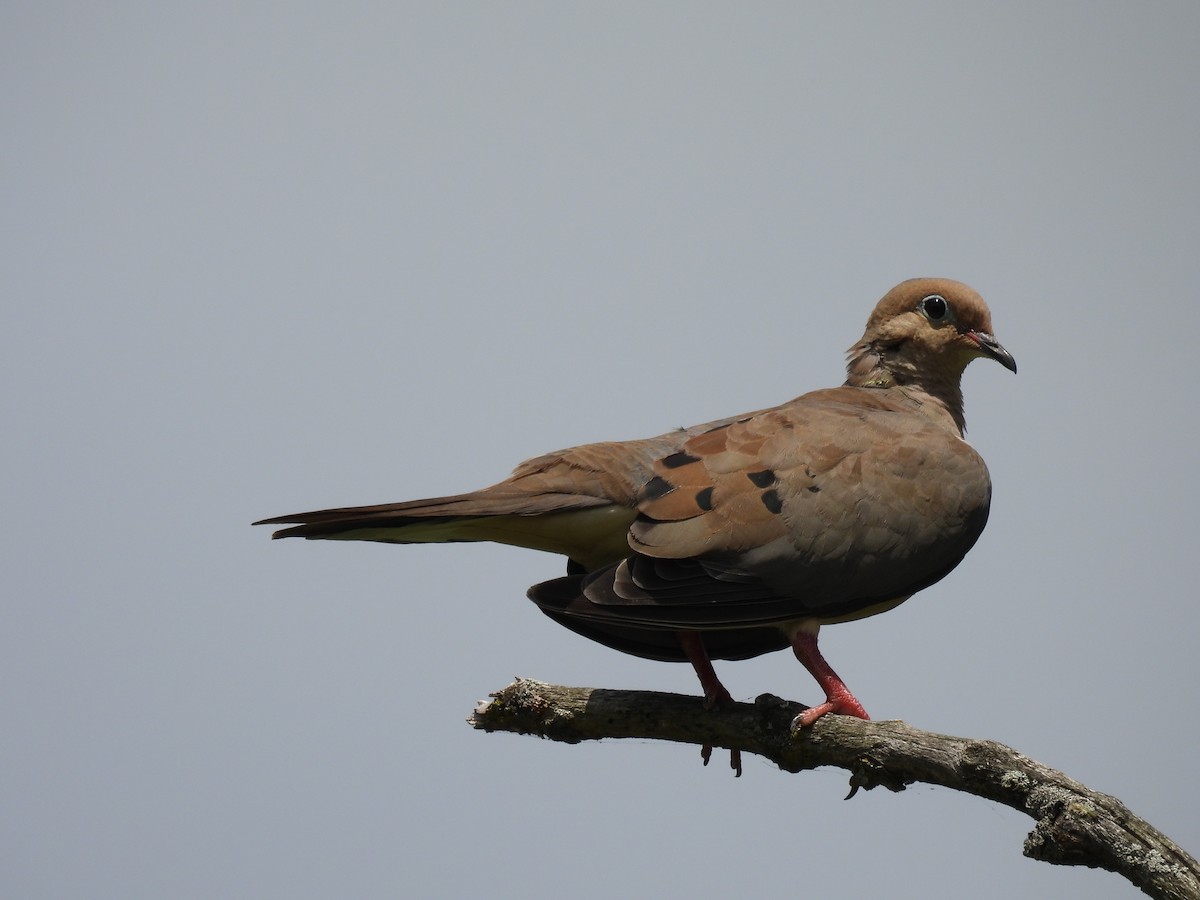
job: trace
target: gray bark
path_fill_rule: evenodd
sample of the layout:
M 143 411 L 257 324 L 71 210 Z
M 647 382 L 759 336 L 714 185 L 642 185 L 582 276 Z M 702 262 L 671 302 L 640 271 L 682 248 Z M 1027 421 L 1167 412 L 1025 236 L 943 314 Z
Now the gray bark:
M 1120 874 L 1150 896 L 1167 900 L 1200 900 L 1200 864 L 1174 842 L 1128 810 L 1118 799 L 1098 792 L 995 741 L 956 737 L 919 730 L 901 721 L 867 721 L 841 716 L 827 716 L 793 736 L 790 722 L 803 707 L 769 695 L 714 711 L 705 710 L 697 697 L 673 694 L 565 687 L 520 678 L 478 708 L 469 721 L 476 729 L 532 734 L 567 743 L 614 738 L 656 739 L 729 749 L 740 775 L 740 753 L 757 753 L 790 773 L 830 765 L 850 772 L 850 795 L 881 786 L 897 792 L 915 781 L 943 786 L 1002 803 L 1030 815 L 1037 823 L 1024 842 L 1024 855 L 1054 864 L 1098 867 Z

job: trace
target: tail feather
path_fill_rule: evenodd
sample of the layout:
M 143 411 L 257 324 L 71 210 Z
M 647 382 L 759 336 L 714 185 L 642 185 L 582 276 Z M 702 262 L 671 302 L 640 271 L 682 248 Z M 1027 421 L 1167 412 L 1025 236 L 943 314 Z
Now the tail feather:
M 527 516 L 589 508 L 607 505 L 607 501 L 599 497 L 559 494 L 532 494 L 521 492 L 484 491 L 396 503 L 327 509 L 286 515 L 264 519 L 252 524 L 257 525 L 295 524 L 293 528 L 284 529 L 273 534 L 275 538 L 297 536 L 312 538 L 329 537 L 342 531 L 363 528 L 402 528 L 411 524 L 430 520 L 514 515 Z
M 564 554 L 591 569 L 628 554 L 627 531 L 635 513 L 600 497 L 586 495 L 484 490 L 475 493 L 390 504 L 320 510 L 265 519 L 253 524 L 290 526 L 274 531 L 273 538 L 299 537 L 312 540 L 354 540 L 402 544 L 489 541 Z

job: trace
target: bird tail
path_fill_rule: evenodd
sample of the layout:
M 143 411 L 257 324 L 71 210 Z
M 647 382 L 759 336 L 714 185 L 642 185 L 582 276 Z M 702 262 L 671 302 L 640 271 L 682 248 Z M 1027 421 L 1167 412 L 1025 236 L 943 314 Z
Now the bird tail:
M 574 494 L 541 492 L 535 493 L 490 488 L 467 494 L 380 505 L 327 509 L 263 519 L 254 525 L 287 525 L 273 533 L 272 538 L 300 537 L 312 540 L 340 540 L 369 541 L 400 544 L 489 541 L 565 554 L 590 568 L 610 558 L 619 559 L 629 552 L 626 533 L 634 512 L 601 497 Z

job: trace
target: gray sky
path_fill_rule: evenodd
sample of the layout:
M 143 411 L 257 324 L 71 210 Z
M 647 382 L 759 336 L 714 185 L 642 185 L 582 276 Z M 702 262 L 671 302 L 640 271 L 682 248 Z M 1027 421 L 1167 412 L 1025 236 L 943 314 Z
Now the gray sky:
M 825 630 L 823 650 L 874 717 L 1004 742 L 1121 800 L 1196 853 L 1197 688 L 1195 339 L 1200 329 L 1200 118 L 1196 113 L 1200 8 L 1195 3 L 863 4 L 281 4 L 6 4 L 0 18 L 2 209 L 3 627 L 0 631 L 0 884 L 11 898 L 712 897 L 783 891 L 823 897 L 1131 897 L 1135 890 L 1109 873 L 1053 868 L 1019 856 L 1029 818 L 928 786 L 843 800 L 844 772 L 786 775 L 754 757 L 739 780 L 686 747 L 628 742 L 572 746 L 473 731 L 463 722 L 477 700 L 519 675 L 576 685 L 698 691 L 691 669 L 622 656 L 558 628 L 523 597 L 528 584 L 560 574 L 559 559 L 506 547 L 272 543 L 250 520 L 297 510 L 450 493 L 495 482 L 524 457 L 584 441 L 638 437 L 778 402 L 842 380 L 843 357 L 879 296 L 905 276 L 946 274 L 981 290 L 1021 374 L 978 362 L 965 377 L 969 434 L 992 468 L 995 498 L 986 534 L 954 574 L 890 614 Z M 718 667 L 739 700 L 767 691 L 811 703 L 820 692 L 789 653 Z

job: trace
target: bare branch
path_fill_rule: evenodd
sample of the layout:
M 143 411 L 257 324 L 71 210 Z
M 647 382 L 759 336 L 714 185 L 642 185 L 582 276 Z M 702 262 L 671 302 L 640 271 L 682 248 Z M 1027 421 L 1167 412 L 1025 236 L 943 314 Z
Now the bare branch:
M 897 792 L 915 781 L 939 785 L 1002 803 L 1030 815 L 1037 823 L 1024 843 L 1024 855 L 1054 864 L 1096 867 L 1119 873 L 1150 896 L 1167 900 L 1200 900 L 1200 863 L 1113 797 L 1092 790 L 998 742 L 949 736 L 920 730 L 899 721 L 870 722 L 841 716 L 827 716 L 794 737 L 789 726 L 803 706 L 768 695 L 718 711 L 706 711 L 696 697 L 664 693 L 563 687 L 520 678 L 478 708 L 469 721 L 476 729 L 532 734 L 568 743 L 607 738 L 659 739 L 759 754 L 790 773 L 831 765 L 850 771 L 851 792 L 882 786 Z

